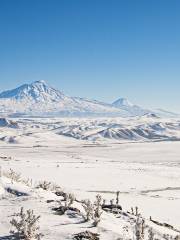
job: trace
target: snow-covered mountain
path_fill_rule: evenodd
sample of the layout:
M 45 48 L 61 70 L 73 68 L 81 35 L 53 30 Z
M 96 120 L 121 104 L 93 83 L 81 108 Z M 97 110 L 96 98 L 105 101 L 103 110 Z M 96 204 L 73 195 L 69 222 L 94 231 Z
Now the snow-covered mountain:
M 129 116 L 129 112 L 119 109 L 115 107 L 110 104 L 103 103 L 98 101 L 75 97 L 70 97 L 66 95 L 60 91 L 53 88 L 48 85 L 45 81 L 41 80 L 42 81 L 37 81 L 30 84 L 25 84 L 15 89 L 6 91 L 0 93 L 0 113 L 3 114 L 13 116 L 21 116 L 25 115 L 32 116 Z
M 172 113 L 162 110 L 148 110 L 141 107 L 133 104 L 125 98 L 121 98 L 111 104 L 105 103 L 99 101 L 86 99 L 87 98 L 71 97 L 66 95 L 62 92 L 51 87 L 45 81 L 41 80 L 40 81 L 36 81 L 30 84 L 24 84 L 17 88 L 0 93 L 0 114 L 3 116 L 40 116 L 38 117 L 47 116 L 45 117 L 60 116 L 111 116 L 109 117 L 118 116 L 124 117 L 137 116 L 142 116 L 148 114 L 155 114 L 160 116 L 173 117 L 177 116 L 176 114 Z
M 43 80 L 39 80 L 41 81 L 37 81 L 31 84 L 25 84 L 15 89 L 2 92 L 1 94 L 0 92 L 0 98 L 11 99 L 17 100 L 20 101 L 25 101 L 44 102 L 57 102 L 64 99 L 65 97 L 63 93 L 47 85 L 45 81 Z
M 128 112 L 132 115 L 139 116 L 144 115 L 150 113 L 151 113 L 151 111 L 143 108 L 139 106 L 135 105 L 132 103 L 126 98 L 121 98 L 112 103 L 112 106 L 116 107 L 120 109 L 122 109 Z
M 176 113 L 168 111 L 161 109 L 146 109 L 137 105 L 136 105 L 132 103 L 126 98 L 119 98 L 119 99 L 112 103 L 112 107 L 113 106 L 122 110 L 124 110 L 128 112 L 131 116 L 142 116 L 161 117 L 172 117 L 172 118 L 176 117 L 180 117 L 180 115 Z

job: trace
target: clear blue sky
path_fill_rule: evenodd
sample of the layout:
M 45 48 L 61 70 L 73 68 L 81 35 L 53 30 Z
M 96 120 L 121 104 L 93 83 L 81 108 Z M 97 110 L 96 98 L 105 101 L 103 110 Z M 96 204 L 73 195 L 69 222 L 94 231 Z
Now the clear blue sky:
M 160 107 L 180 112 L 180 0 L 58 0 L 0 0 L 0 90 L 12 88 L 26 82 L 44 79 L 51 85 L 62 90 L 69 95 L 87 97 L 110 102 L 122 96 L 127 97 L 132 101 L 147 107 Z

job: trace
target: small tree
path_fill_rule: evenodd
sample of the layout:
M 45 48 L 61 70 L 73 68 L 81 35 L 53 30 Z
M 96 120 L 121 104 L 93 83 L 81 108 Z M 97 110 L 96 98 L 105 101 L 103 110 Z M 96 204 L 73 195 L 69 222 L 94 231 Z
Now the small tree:
M 19 240 L 23 239 L 26 240 L 32 240 L 37 239 L 35 240 L 40 240 L 42 235 L 43 234 L 39 233 L 39 227 L 37 224 L 39 220 L 40 216 L 35 216 L 33 210 L 27 210 L 25 213 L 23 208 L 21 208 L 20 213 L 15 214 L 16 218 L 14 218 L 10 221 L 11 225 L 16 229 L 9 232 L 13 234 Z

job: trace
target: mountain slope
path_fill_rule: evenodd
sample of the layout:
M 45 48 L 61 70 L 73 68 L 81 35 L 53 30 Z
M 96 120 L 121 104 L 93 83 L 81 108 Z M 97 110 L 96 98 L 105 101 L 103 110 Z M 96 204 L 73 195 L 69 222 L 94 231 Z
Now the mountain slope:
M 161 117 L 170 117 L 175 118 L 180 117 L 180 114 L 169 111 L 162 109 L 154 109 L 154 113 Z

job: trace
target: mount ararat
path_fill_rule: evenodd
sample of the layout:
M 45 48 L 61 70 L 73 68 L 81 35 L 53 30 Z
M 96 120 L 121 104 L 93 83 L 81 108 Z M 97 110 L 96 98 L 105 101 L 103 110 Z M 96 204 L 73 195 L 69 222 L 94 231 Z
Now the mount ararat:
M 30 84 L 24 84 L 12 90 L 4 91 L 0 93 L 0 114 L 3 116 L 19 117 L 21 116 L 40 117 L 44 117 L 73 116 L 71 117 L 80 116 L 92 116 L 96 117 L 100 116 L 105 117 L 125 117 L 149 115 L 153 114 L 158 116 L 165 115 L 169 117 L 174 117 L 178 116 L 177 114 L 165 111 L 166 110 L 149 110 L 133 104 L 129 102 L 126 98 L 121 98 L 111 104 L 89 99 L 77 97 L 71 97 L 66 95 L 62 92 L 53 88 L 47 84 L 44 80 L 39 80 L 41 81 L 36 81 Z

